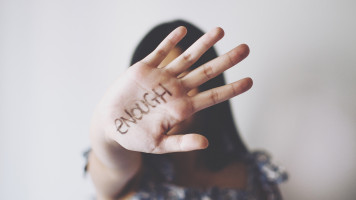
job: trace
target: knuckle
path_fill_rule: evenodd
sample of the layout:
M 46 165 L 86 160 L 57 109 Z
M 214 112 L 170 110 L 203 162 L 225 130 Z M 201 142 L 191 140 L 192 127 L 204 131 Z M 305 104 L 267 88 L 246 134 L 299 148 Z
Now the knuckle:
M 179 36 L 178 35 L 177 33 L 174 33 L 170 35 L 167 39 L 167 41 L 168 45 L 173 46 L 171 45 L 175 45 L 175 42 Z
M 232 66 L 236 64 L 236 62 L 234 58 L 234 54 L 233 56 L 231 52 L 230 52 L 226 54 L 225 54 L 227 58 L 226 59 L 228 60 L 229 64 L 229 66 Z
M 184 53 L 183 55 L 183 59 L 186 63 L 191 64 L 195 63 L 194 62 L 194 61 L 193 57 L 191 53 Z
M 231 89 L 233 96 L 234 96 L 238 95 L 238 91 L 234 86 L 233 84 L 230 84 Z
M 213 36 L 209 36 L 209 34 L 206 39 L 202 41 L 202 45 L 204 49 L 208 49 L 212 44 L 211 40 L 213 39 Z
M 204 39 L 202 40 L 202 44 L 204 48 L 208 48 L 213 45 L 216 41 L 224 36 L 224 32 L 222 28 L 218 27 L 214 29 L 210 32 L 206 34 Z
M 205 65 L 203 67 L 203 71 L 205 76 L 207 80 L 211 79 L 213 76 L 213 70 L 211 66 Z
M 212 91 L 211 89 L 210 96 L 210 97 L 213 103 L 216 104 L 219 102 L 219 96 L 218 92 L 214 89 Z
M 156 51 L 156 55 L 160 57 L 165 57 L 167 53 L 164 49 L 159 49 Z
M 171 46 L 175 45 L 175 40 L 176 36 L 172 36 L 170 39 L 169 37 L 167 41 L 169 46 Z

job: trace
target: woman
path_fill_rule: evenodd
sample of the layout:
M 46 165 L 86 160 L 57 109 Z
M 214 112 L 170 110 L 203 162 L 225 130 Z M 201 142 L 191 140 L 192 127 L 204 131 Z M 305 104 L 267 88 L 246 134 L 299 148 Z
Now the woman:
M 260 152 L 250 153 L 239 137 L 234 124 L 229 104 L 227 100 L 248 90 L 252 85 L 252 80 L 247 78 L 225 85 L 222 72 L 238 63 L 248 55 L 249 49 L 247 45 L 239 45 L 219 58 L 212 46 L 224 36 L 222 28 L 216 28 L 205 34 L 193 25 L 183 21 L 175 21 L 157 26 L 147 34 L 138 46 L 134 54 L 131 67 L 113 83 L 95 110 L 90 131 L 92 150 L 89 156 L 88 170 L 96 187 L 98 199 L 201 199 L 281 199 L 276 183 L 284 178 L 275 166 L 270 165 L 268 156 Z M 274 177 L 266 176 L 266 171 L 270 166 Z

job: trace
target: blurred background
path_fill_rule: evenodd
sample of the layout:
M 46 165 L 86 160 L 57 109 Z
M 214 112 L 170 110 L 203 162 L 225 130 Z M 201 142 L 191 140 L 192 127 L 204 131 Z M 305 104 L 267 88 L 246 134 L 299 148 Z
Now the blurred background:
M 250 91 L 232 100 L 235 118 L 244 140 L 251 150 L 263 149 L 271 154 L 275 163 L 283 165 L 289 172 L 290 180 L 280 186 L 284 199 L 301 200 L 355 199 L 356 191 L 356 1 L 347 0 L 251 1 L 229 1 L 187 0 L 171 1 L 157 0 L 145 1 L 41 0 L 0 0 L 0 199 L 92 199 L 95 193 L 89 177 L 84 178 L 82 152 L 90 146 L 88 132 L 92 111 L 111 82 L 128 67 L 133 50 L 148 30 L 159 23 L 176 19 L 183 19 L 191 22 L 206 31 L 217 26 L 224 28 L 226 36 L 215 46 L 220 54 L 241 43 L 247 43 L 251 50 L 250 56 L 238 66 L 227 71 L 226 76 L 229 83 L 247 76 L 254 78 L 254 86 Z

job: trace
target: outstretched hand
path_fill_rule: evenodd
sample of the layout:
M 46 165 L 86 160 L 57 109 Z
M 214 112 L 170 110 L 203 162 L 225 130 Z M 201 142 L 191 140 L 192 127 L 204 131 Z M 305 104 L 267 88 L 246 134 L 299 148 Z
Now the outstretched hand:
M 167 65 L 163 67 L 157 68 L 168 54 L 185 35 L 187 31 L 185 27 L 179 27 L 168 35 L 154 51 L 142 60 L 133 65 L 121 76 L 115 82 L 109 89 L 97 108 L 94 117 L 97 121 L 94 129 L 102 133 L 110 140 L 114 140 L 126 149 L 134 151 L 160 154 L 163 153 L 188 151 L 207 148 L 208 140 L 202 135 L 195 133 L 172 135 L 166 134 L 170 129 L 193 114 L 203 109 L 229 99 L 246 91 L 252 86 L 252 80 L 248 78 L 242 79 L 233 83 L 198 93 L 192 96 L 186 93 L 222 73 L 242 60 L 249 54 L 248 45 L 239 45 L 227 53 L 204 64 L 182 76 L 179 75 L 184 72 L 194 63 L 212 46 L 223 37 L 224 33 L 221 28 L 215 28 L 204 35 L 183 53 Z

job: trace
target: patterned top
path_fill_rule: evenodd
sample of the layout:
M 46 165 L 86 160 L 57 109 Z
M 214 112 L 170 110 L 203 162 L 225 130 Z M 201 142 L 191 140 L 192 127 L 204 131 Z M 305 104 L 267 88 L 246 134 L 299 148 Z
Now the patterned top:
M 287 173 L 282 168 L 275 165 L 270 162 L 271 158 L 268 154 L 262 151 L 257 151 L 247 154 L 245 160 L 247 166 L 248 180 L 246 189 L 233 189 L 213 187 L 206 189 L 201 189 L 178 186 L 172 183 L 175 177 L 174 166 L 168 159 L 160 157 L 159 159 L 155 160 L 151 158 L 144 160 L 145 164 L 145 168 L 142 180 L 137 192 L 129 199 L 134 200 L 182 200 L 186 199 L 193 200 L 197 199 L 206 200 L 258 200 L 262 199 L 269 200 L 281 200 L 282 198 L 277 185 L 287 179 Z M 154 181 L 155 174 L 150 173 L 152 166 L 162 176 L 164 181 Z
M 247 171 L 248 177 L 246 189 L 235 189 L 212 187 L 205 189 L 201 189 L 178 186 L 173 183 L 175 175 L 174 166 L 167 158 L 163 157 L 156 158 L 152 157 L 144 159 L 145 165 L 145 169 L 142 176 L 142 180 L 135 194 L 130 197 L 131 200 L 182 200 L 186 199 L 193 200 L 272 200 L 281 200 L 282 197 L 278 188 L 278 184 L 287 180 L 287 173 L 282 168 L 271 163 L 271 157 L 266 152 L 260 151 L 256 151 L 246 155 L 245 159 L 244 159 L 247 166 Z M 163 181 L 155 181 L 157 175 L 163 178 Z M 84 156 L 87 157 L 89 151 L 87 151 Z M 157 174 L 151 172 L 157 172 Z

